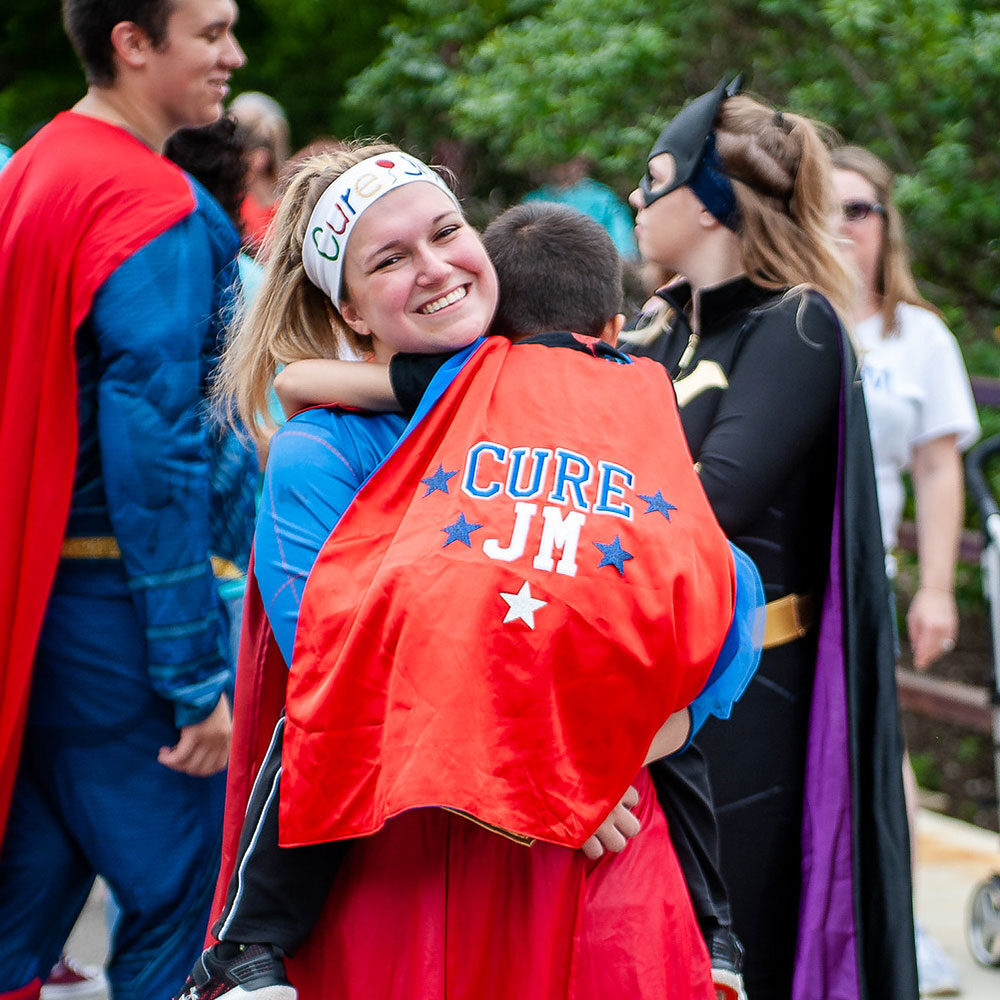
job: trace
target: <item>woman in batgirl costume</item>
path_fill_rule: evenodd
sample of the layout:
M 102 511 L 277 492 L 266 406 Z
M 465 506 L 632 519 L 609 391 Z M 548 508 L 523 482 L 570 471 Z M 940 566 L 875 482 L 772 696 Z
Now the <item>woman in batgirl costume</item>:
M 900 774 L 901 740 L 894 685 L 893 652 L 870 446 L 857 362 L 842 320 L 851 313 L 853 282 L 835 241 L 830 156 L 815 124 L 799 115 L 774 111 L 740 92 L 738 82 L 720 85 L 685 106 L 663 131 L 650 152 L 647 173 L 631 197 L 642 256 L 680 276 L 656 294 L 663 309 L 641 317 L 631 335 L 633 352 L 660 360 L 674 379 L 684 431 L 709 501 L 728 537 L 758 563 L 768 601 L 763 662 L 728 724 L 707 723 L 692 752 L 655 766 L 655 782 L 714 962 L 738 973 L 742 958 L 748 994 L 756 1000 L 880 996 L 889 982 L 895 997 L 916 997 L 906 823 Z

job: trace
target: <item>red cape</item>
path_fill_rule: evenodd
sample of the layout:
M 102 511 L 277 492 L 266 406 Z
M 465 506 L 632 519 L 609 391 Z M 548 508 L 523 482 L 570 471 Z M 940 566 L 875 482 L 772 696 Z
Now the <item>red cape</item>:
M 703 687 L 732 622 L 734 578 L 730 551 L 691 464 L 666 372 L 654 362 L 617 364 L 584 351 L 488 338 L 461 368 L 443 396 L 363 487 L 330 536 L 310 573 L 300 611 L 288 691 L 281 801 L 281 843 L 295 845 L 368 835 L 407 809 L 445 805 L 518 837 L 577 847 L 597 828 L 641 766 L 653 736 L 668 716 L 689 703 Z M 521 552 L 511 540 L 516 520 L 527 528 Z M 548 542 L 555 528 L 567 532 L 562 544 Z
M 605 1000 L 624 991 L 634 1000 L 711 1000 L 714 996 L 705 946 L 690 908 L 682 876 L 646 772 L 635 781 L 643 793 L 637 814 L 643 830 L 622 855 L 610 855 L 595 864 L 578 852 L 542 843 L 528 849 L 441 810 L 414 810 L 388 823 L 384 830 L 353 845 L 317 926 L 301 950 L 285 964 L 301 1000 L 366 1000 L 371 997 L 405 997 L 412 1000 L 464 997 L 491 1000 Z M 227 793 L 221 872 L 212 913 L 213 923 L 224 905 L 249 794 L 283 704 L 287 671 L 269 629 L 251 567 L 244 610 Z
M 77 445 L 74 334 L 89 311 L 96 291 L 120 263 L 195 209 L 193 189 L 181 171 L 120 128 L 70 111 L 56 117 L 0 171 L 0 298 L 6 314 L 0 339 L 0 448 L 6 468 L 0 484 L 0 656 L 0 835 L 3 831 L 19 755 L 36 643 L 58 560 L 69 507 Z

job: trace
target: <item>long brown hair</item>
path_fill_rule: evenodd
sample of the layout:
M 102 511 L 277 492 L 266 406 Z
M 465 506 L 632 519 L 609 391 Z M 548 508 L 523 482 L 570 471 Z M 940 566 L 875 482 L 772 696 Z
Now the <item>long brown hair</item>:
M 834 195 L 831 158 L 821 133 L 826 128 L 801 115 L 776 112 L 747 95 L 736 95 L 722 103 L 716 127 L 716 148 L 733 184 L 742 220 L 739 232 L 742 260 L 747 275 L 756 283 L 773 289 L 811 287 L 824 295 L 849 329 L 856 280 L 837 246 L 833 222 Z
M 235 318 L 215 380 L 214 397 L 223 415 L 232 422 L 236 416 L 258 445 L 264 445 L 277 426 L 268 407 L 269 389 L 278 366 L 302 359 L 356 356 L 370 350 L 369 338 L 360 338 L 348 327 L 329 298 L 307 278 L 302 259 L 302 247 L 310 216 L 326 188 L 350 167 L 369 157 L 399 151 L 397 146 L 384 143 L 359 143 L 307 158 L 291 178 L 281 200 L 272 228 L 272 245 L 260 288 L 249 307 Z
M 863 148 L 855 146 L 843 146 L 833 150 L 832 159 L 834 168 L 854 172 L 866 180 L 873 188 L 877 202 L 882 206 L 884 223 L 881 250 L 876 278 L 875 292 L 881 297 L 880 311 L 883 322 L 883 337 L 898 333 L 897 307 L 902 302 L 928 309 L 941 317 L 940 311 L 925 299 L 918 290 L 912 272 L 901 215 L 893 199 L 894 174 L 887 164 L 874 154 Z

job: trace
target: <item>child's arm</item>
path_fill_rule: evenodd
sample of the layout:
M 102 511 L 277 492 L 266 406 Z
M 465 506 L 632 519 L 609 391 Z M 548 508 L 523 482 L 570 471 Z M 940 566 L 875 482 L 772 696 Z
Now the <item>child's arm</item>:
M 391 386 L 388 365 L 371 362 L 319 359 L 293 361 L 275 376 L 274 387 L 286 417 L 310 406 L 334 403 L 379 412 L 400 412 L 401 408 Z
M 639 797 L 635 788 L 630 786 L 621 800 L 591 837 L 582 845 L 581 850 L 590 860 L 596 860 L 607 851 L 617 853 L 625 849 L 628 841 L 640 831 L 640 823 L 631 811 L 638 803 Z M 654 736 L 645 760 L 645 764 L 676 752 L 686 743 L 690 727 L 690 714 L 686 708 L 671 715 Z
M 684 708 L 672 714 L 661 727 L 655 735 L 648 750 L 644 764 L 648 764 L 663 757 L 671 755 L 684 747 L 688 739 L 691 723 L 691 717 L 688 709 Z

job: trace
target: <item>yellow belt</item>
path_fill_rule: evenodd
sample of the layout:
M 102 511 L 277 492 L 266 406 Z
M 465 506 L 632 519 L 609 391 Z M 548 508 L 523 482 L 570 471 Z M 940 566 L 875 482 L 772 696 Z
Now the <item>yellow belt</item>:
M 763 648 L 767 649 L 782 645 L 803 637 L 813 625 L 815 617 L 812 597 L 808 595 L 790 594 L 767 603 L 765 607 L 765 623 Z
M 790 594 L 770 602 L 765 607 L 765 627 L 763 648 L 768 649 L 788 643 L 804 636 L 814 622 L 813 600 L 807 595 Z M 110 536 L 68 537 L 62 541 L 61 557 L 72 559 L 121 559 L 121 552 L 116 539 Z M 212 555 L 211 559 L 214 575 L 219 579 L 237 579 L 243 576 L 242 571 L 231 561 Z
M 117 560 L 121 558 L 121 551 L 116 539 L 111 536 L 81 536 L 77 537 L 65 538 L 62 543 L 60 556 L 66 559 L 108 559 Z M 211 559 L 214 576 L 221 579 L 241 579 L 244 575 L 237 565 L 229 560 L 213 555 Z

